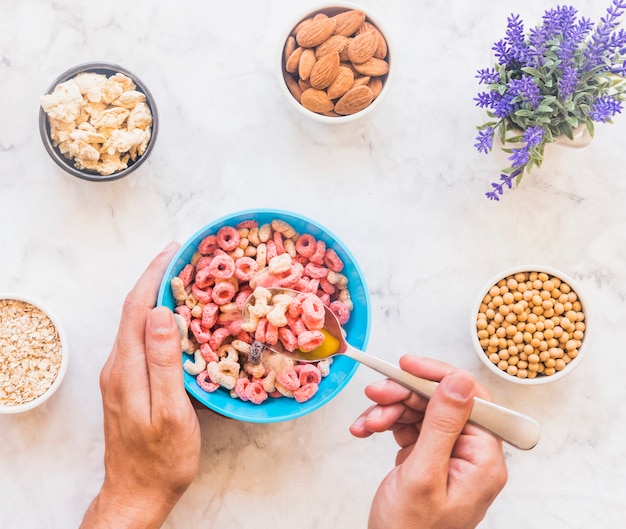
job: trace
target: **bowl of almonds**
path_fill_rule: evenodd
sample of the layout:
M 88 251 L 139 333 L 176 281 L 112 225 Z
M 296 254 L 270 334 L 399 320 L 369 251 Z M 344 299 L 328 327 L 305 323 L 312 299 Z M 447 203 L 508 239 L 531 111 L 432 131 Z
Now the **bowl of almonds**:
M 39 127 L 44 147 L 54 162 L 68 173 L 83 179 L 93 181 L 107 181 L 121 178 L 136 170 L 148 157 L 154 146 L 158 129 L 158 119 L 155 101 L 145 84 L 128 70 L 116 64 L 100 62 L 91 62 L 75 66 L 58 76 L 40 98 Z
M 30 410 L 46 402 L 56 391 L 64 378 L 68 362 L 68 347 L 65 333 L 57 318 L 45 306 L 31 298 L 20 294 L 10 293 L 0 293 L 0 414 L 15 414 Z
M 308 12 L 294 23 L 282 43 L 279 56 L 280 85 L 289 102 L 302 113 L 324 123 L 342 123 L 364 116 L 376 107 L 388 91 L 391 68 L 390 56 L 386 34 L 370 14 L 358 7 L 345 4 L 321 7 Z
M 525 385 L 538 385 L 558 380 L 570 373 L 580 364 L 589 347 L 587 308 L 583 298 L 581 287 L 574 279 L 559 271 L 545 266 L 521 266 L 506 270 L 490 280 L 481 291 L 472 314 L 471 327 L 472 340 L 479 358 L 489 370 L 506 380 Z

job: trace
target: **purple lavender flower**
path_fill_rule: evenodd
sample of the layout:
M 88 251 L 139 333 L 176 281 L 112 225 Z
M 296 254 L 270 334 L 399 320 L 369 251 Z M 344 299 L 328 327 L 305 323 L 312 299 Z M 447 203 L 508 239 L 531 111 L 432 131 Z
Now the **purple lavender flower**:
M 531 127 L 525 130 L 524 135 L 524 141 L 528 147 L 535 147 L 540 144 L 543 138 L 544 134 L 544 129 L 540 126 L 534 126 L 536 127 Z
M 529 102 L 535 109 L 539 104 L 542 97 L 541 92 L 535 80 L 529 75 L 522 75 L 521 79 L 514 79 L 509 82 L 509 93 L 514 97 L 518 96 L 525 102 Z
M 479 132 L 476 138 L 477 143 L 473 146 L 480 152 L 488 153 L 492 149 L 493 143 L 494 134 L 494 130 L 492 127 L 488 127 L 484 130 Z
M 562 75 L 557 82 L 557 86 L 560 98 L 564 101 L 574 94 L 579 81 L 579 74 L 577 69 L 572 66 L 568 65 L 563 68 Z
M 509 158 L 511 161 L 511 166 L 515 168 L 520 168 L 524 166 L 529 162 L 530 158 L 529 148 L 527 144 L 526 146 L 518 149 L 513 149 L 512 154 Z
M 477 94 L 477 97 L 474 98 L 474 101 L 476 101 L 476 106 L 483 108 L 490 108 L 490 109 L 494 107 L 493 94 L 489 92 L 482 92 Z
M 620 22 L 619 19 L 623 14 L 626 9 L 626 0 L 613 0 L 612 5 L 607 10 L 607 15 L 601 19 L 602 24 L 598 25 L 591 38 L 591 41 L 585 53 L 587 60 L 587 72 L 596 67 L 606 67 L 603 61 L 605 54 L 613 55 L 626 45 L 626 35 L 622 30 L 616 34 L 614 32 Z
M 505 184 L 510 190 L 512 187 L 512 181 L 516 178 L 522 173 L 522 169 L 517 169 L 509 174 L 503 173 L 500 176 L 500 183 L 491 183 L 492 191 L 486 193 L 487 198 L 491 200 L 499 201 L 499 197 L 503 194 Z
M 497 72 L 495 68 L 486 68 L 477 71 L 477 75 L 475 77 L 479 79 L 479 84 L 495 84 L 500 82 L 500 76 L 499 72 Z
M 606 95 L 598 98 L 594 103 L 590 112 L 590 116 L 593 121 L 600 122 L 606 122 L 608 121 L 622 110 L 622 101 Z

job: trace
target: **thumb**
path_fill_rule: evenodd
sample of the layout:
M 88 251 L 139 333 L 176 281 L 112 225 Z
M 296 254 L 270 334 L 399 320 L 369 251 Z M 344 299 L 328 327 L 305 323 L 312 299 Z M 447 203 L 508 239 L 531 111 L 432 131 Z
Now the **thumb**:
M 455 444 L 461 433 L 469 417 L 473 404 L 474 380 L 470 374 L 462 371 L 458 371 L 443 378 L 427 405 L 420 433 L 414 449 L 407 460 L 408 464 L 420 475 L 427 477 L 432 484 L 446 485 L 448 478 L 448 470 L 450 458 Z
M 172 311 L 168 308 L 163 306 L 157 306 L 151 310 L 147 321 L 145 334 L 146 352 L 146 360 L 150 385 L 151 400 L 153 404 L 170 401 L 184 393 L 182 370 L 181 343 L 179 331 L 174 319 Z

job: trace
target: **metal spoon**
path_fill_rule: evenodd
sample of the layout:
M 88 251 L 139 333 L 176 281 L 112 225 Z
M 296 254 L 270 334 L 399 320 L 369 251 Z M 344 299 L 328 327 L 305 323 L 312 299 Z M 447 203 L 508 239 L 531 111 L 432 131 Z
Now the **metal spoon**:
M 390 363 L 368 354 L 352 346 L 346 341 L 341 324 L 331 309 L 324 304 L 325 314 L 324 334 L 327 336 L 321 346 L 310 352 L 304 352 L 298 349 L 292 352 L 285 350 L 279 342 L 276 346 L 263 344 L 269 350 L 286 355 L 296 360 L 308 362 L 317 361 L 337 355 L 344 355 L 375 370 L 425 398 L 430 398 L 438 385 L 437 382 L 415 376 Z M 539 424 L 533 418 L 474 396 L 474 402 L 469 421 L 508 443 L 522 450 L 532 449 L 538 443 L 540 432 Z M 273 295 L 286 293 L 295 296 L 299 292 L 289 289 L 272 287 L 267 289 Z M 254 298 L 254 293 L 246 301 L 243 311 L 244 322 L 248 317 L 248 310 Z

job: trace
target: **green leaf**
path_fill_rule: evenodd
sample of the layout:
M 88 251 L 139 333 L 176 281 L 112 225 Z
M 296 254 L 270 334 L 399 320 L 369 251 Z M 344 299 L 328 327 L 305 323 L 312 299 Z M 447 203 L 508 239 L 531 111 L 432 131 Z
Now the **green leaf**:
M 521 72 L 527 73 L 527 74 L 540 79 L 545 79 L 546 75 L 538 70 L 538 69 L 531 67 L 525 67 L 521 68 Z
M 537 107 L 537 111 L 539 112 L 546 113 L 551 113 L 553 112 L 553 108 L 550 106 L 542 103 Z

